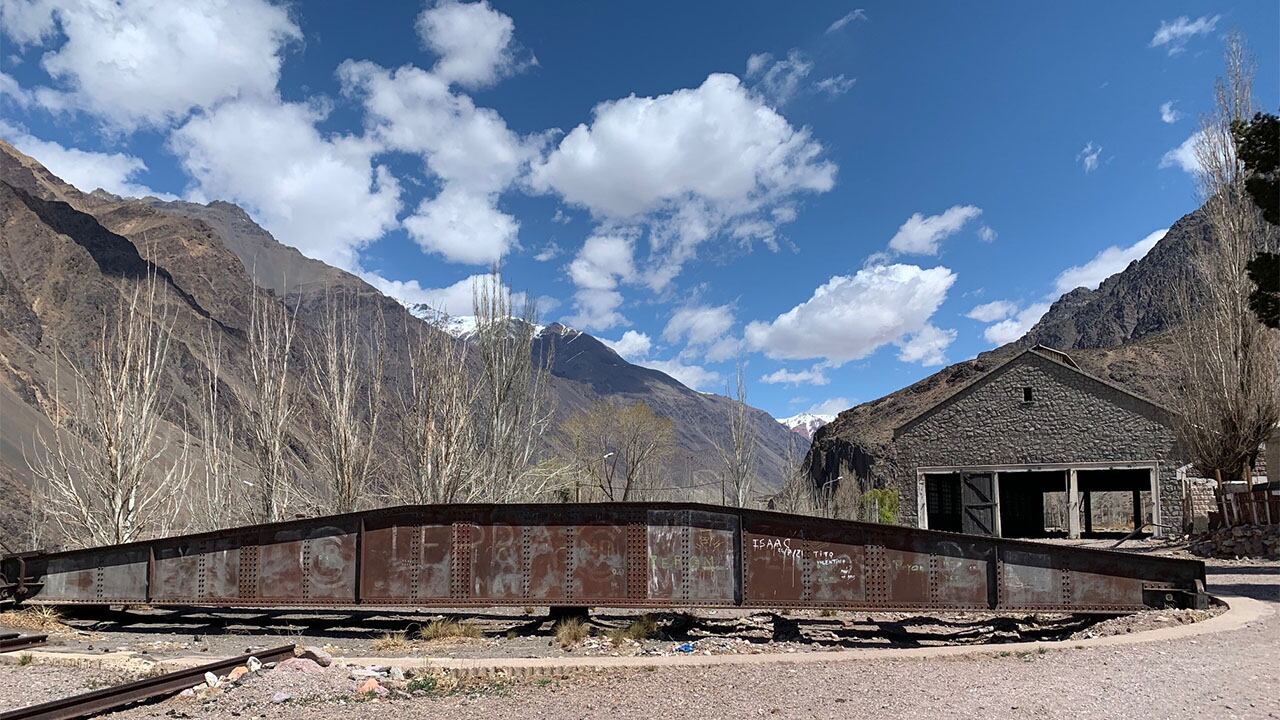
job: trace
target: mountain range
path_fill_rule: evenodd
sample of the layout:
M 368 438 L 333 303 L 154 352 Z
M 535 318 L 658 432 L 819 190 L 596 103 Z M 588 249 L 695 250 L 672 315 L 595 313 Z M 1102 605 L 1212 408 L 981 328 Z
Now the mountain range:
M 382 294 L 355 275 L 310 258 L 276 240 L 241 208 L 226 202 L 198 203 L 119 197 L 103 191 L 83 192 L 53 175 L 37 161 L 0 140 L 0 479 L 14 491 L 25 491 L 30 482 L 29 461 L 37 434 L 50 435 L 59 412 L 58 389 L 67 390 L 59 359 L 84 361 L 99 337 L 104 314 L 113 311 L 121 297 L 152 271 L 160 281 L 162 299 L 174 311 L 174 341 L 163 383 L 172 400 L 165 416 L 167 433 L 189 432 L 201 400 L 200 379 L 208 363 L 206 333 L 220 345 L 226 386 L 225 411 L 240 428 L 247 419 L 247 322 L 255 287 L 269 291 L 297 311 L 300 337 L 318 328 L 327 292 L 350 288 L 375 299 L 361 313 L 380 312 L 386 322 L 388 349 L 387 387 L 407 382 L 404 365 L 393 360 L 403 353 L 407 327 L 431 327 L 398 302 Z M 631 364 L 593 336 L 554 323 L 540 330 L 531 351 L 534 357 L 550 357 L 556 421 L 562 421 L 602 398 L 645 403 L 674 422 L 676 446 L 669 468 L 669 486 L 689 486 L 701 474 L 718 470 L 718 447 L 728 442 L 731 401 L 724 396 L 694 391 L 662 372 Z M 790 433 L 765 412 L 752 408 L 749 415 L 759 443 L 756 472 L 765 484 L 781 476 L 792 442 Z M 304 400 L 290 431 L 289 447 L 302 477 L 318 475 L 319 459 L 309 440 L 316 419 L 314 403 Z M 304 387 L 305 359 L 299 351 L 290 370 L 297 387 Z M 557 430 L 553 430 L 542 455 L 553 454 Z M 234 441 L 247 456 L 248 437 L 241 432 Z M 17 503 L 5 503 L 11 516 Z

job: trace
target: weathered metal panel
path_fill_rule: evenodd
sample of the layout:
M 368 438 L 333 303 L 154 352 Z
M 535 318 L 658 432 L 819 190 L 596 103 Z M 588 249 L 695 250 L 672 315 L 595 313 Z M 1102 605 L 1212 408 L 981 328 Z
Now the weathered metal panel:
M 557 603 L 567 596 L 567 560 L 568 556 L 567 537 L 569 533 L 565 526 L 529 525 L 523 528 L 523 541 L 525 561 L 524 599 L 540 603 Z
M 972 608 L 988 607 L 994 571 L 993 546 L 988 543 L 970 540 L 961 542 L 945 540 L 933 543 L 930 555 L 930 603 L 938 607 Z
M 1048 549 L 1036 552 L 1023 549 L 1007 549 L 1002 552 L 1003 567 L 1001 580 L 1002 590 L 1002 604 L 1009 607 L 1031 609 L 1063 605 L 1063 591 L 1062 574 L 1055 566 L 1053 557 Z
M 989 609 L 1019 611 L 1127 612 L 1168 596 L 1199 602 L 1204 576 L 1202 563 L 888 526 L 696 505 L 656 504 L 413 506 L 76 551 L 0 558 L 6 580 L 0 592 L 43 603 L 124 603 L 299 606 L 418 605 L 561 605 L 841 607 L 867 609 Z
M 216 604 L 239 598 L 240 543 L 238 538 L 205 538 L 188 542 L 158 544 L 154 550 L 154 562 L 151 574 L 150 602 L 162 603 Z
M 752 520 L 744 524 L 742 536 L 744 579 L 743 599 L 745 603 L 760 605 L 800 605 L 811 603 L 826 605 L 859 604 L 865 600 L 865 548 L 860 542 L 861 534 L 843 533 L 843 541 L 828 539 L 832 534 L 823 532 L 812 523 L 786 523 Z
M 260 546 L 258 562 L 258 594 L 267 603 L 327 604 L 350 603 L 355 602 L 356 534 L 353 528 L 328 525 L 290 528 L 277 531 Z
M 514 601 L 523 600 L 523 560 L 522 527 L 506 525 L 480 525 L 473 531 L 472 544 L 472 579 L 471 600 Z
M 371 603 L 395 604 L 449 598 L 452 527 L 448 525 L 422 525 L 412 524 L 366 528 L 362 542 L 361 583 L 362 598 Z
M 648 538 L 649 570 L 648 599 L 662 603 L 679 604 L 733 603 L 735 598 L 736 538 L 738 517 L 734 515 L 693 510 L 656 510 L 648 512 Z
M 58 602 L 108 604 L 146 602 L 149 550 L 143 546 L 142 547 L 108 548 L 50 559 L 45 575 L 41 595 Z
M 627 567 L 627 527 L 618 525 L 584 525 L 573 527 L 571 561 L 567 573 L 569 583 L 568 598 L 594 598 L 622 600 L 628 596 Z

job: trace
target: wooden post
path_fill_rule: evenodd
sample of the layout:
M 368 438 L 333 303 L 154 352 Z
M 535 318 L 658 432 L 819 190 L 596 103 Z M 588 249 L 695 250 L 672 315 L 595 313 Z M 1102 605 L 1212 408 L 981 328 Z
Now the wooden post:
M 993 529 L 995 537 L 1003 537 L 1002 532 L 1001 510 L 1000 497 L 1000 474 L 997 472 L 992 472 L 992 498 L 994 505 L 994 525 Z
M 1092 491 L 1084 491 L 1083 496 L 1084 510 L 1083 508 L 1084 522 L 1084 534 L 1093 534 L 1093 528 L 1092 505 L 1091 501 Z
M 1073 539 L 1080 538 L 1080 504 L 1077 497 L 1078 493 L 1078 483 L 1077 470 L 1073 468 L 1068 471 L 1067 482 L 1068 537 Z
M 1134 530 L 1137 531 L 1143 525 L 1142 508 L 1140 491 L 1134 490 L 1132 493 L 1132 507 Z
M 1149 471 L 1151 492 L 1151 496 L 1153 507 L 1153 537 L 1164 537 L 1162 503 L 1159 473 L 1159 465 L 1152 467 Z M 1184 524 L 1188 521 L 1185 516 L 1183 519 Z

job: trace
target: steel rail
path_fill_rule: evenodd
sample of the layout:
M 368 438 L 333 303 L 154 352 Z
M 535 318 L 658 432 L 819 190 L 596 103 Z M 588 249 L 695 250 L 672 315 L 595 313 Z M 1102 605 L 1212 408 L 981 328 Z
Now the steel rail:
M 219 675 L 247 662 L 251 656 L 263 662 L 274 662 L 294 656 L 295 645 L 286 645 L 257 653 L 247 654 L 195 667 L 172 672 L 57 700 L 0 713 L 0 720 L 75 720 L 86 718 L 176 693 L 199 684 L 207 671 Z
M 15 633 L 5 633 L 0 635 L 0 653 L 10 652 L 38 646 L 46 644 L 48 639 L 46 635 L 42 634 L 34 635 L 23 635 Z

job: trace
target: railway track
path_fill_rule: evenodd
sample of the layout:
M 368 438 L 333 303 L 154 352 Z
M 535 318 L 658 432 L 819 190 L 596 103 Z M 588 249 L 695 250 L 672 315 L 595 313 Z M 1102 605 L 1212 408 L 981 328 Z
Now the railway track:
M 12 632 L 0 632 L 0 653 L 21 650 L 46 644 L 47 642 L 47 635 L 42 634 L 34 635 L 29 635 Z
M 195 667 L 172 672 L 57 700 L 0 713 L 0 720 L 75 720 L 94 716 L 174 694 L 202 683 L 205 672 L 220 675 L 240 665 L 246 664 L 251 656 L 263 662 L 276 662 L 294 656 L 294 645 L 287 645 L 256 653 L 243 655 Z

